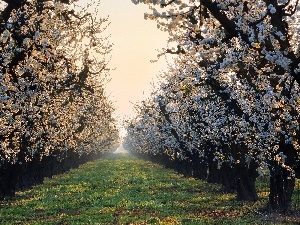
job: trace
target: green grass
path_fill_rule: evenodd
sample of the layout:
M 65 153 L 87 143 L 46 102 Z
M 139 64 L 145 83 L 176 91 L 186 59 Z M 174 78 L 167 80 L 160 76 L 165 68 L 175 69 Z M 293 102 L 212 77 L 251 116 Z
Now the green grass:
M 254 203 L 236 202 L 234 194 L 224 194 L 219 192 L 220 186 L 211 184 L 190 178 L 186 178 L 158 165 L 127 156 L 115 156 L 88 163 L 66 173 L 47 180 L 43 184 L 26 191 L 18 192 L 16 198 L 0 201 L 0 224 L 122 224 L 183 224 L 187 225 L 198 224 L 268 224 L 271 220 L 266 220 L 263 216 L 255 213 L 256 210 L 264 205 L 266 201 L 266 197 Z M 284 218 L 280 224 L 293 224 L 294 218 Z

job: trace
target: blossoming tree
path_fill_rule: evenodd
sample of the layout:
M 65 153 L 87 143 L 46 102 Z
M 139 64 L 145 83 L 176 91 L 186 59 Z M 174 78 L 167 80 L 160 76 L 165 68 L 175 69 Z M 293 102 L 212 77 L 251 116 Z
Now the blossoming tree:
M 75 0 L 63 0 L 59 1 L 45 0 L 4 0 L 2 6 L 0 32 L 0 47 L 1 51 L 0 64 L 0 119 L 1 123 L 0 132 L 0 152 L 1 162 L 0 169 L 5 170 L 6 175 L 1 177 L 1 195 L 9 195 L 13 194 L 21 172 L 28 163 L 34 163 L 44 162 L 53 156 L 58 162 L 71 155 L 84 156 L 108 151 L 118 138 L 115 123 L 112 117 L 113 108 L 111 103 L 104 94 L 103 85 L 109 73 L 106 56 L 112 50 L 107 38 L 101 36 L 102 31 L 107 28 L 107 19 L 101 18 L 97 15 L 97 6 L 92 13 L 90 6 L 97 3 L 90 3 L 87 7 L 77 5 Z
M 177 48 L 168 49 L 164 52 L 178 55 L 177 62 L 180 68 L 191 68 L 184 72 L 195 79 L 189 83 L 193 87 L 209 85 L 205 92 L 215 95 L 222 103 L 213 106 L 224 108 L 219 116 L 219 120 L 215 120 L 211 114 L 208 118 L 208 122 L 205 127 L 197 128 L 199 135 L 209 138 L 200 140 L 204 143 L 211 142 L 216 150 L 215 155 L 217 160 L 225 162 L 230 161 L 233 167 L 245 172 L 236 180 L 237 184 L 241 183 L 247 184 L 243 180 L 253 176 L 252 183 L 256 176 L 253 170 L 247 171 L 252 164 L 257 172 L 264 171 L 267 167 L 270 172 L 270 187 L 269 208 L 274 209 L 289 209 L 296 176 L 299 170 L 299 73 L 300 69 L 299 56 L 299 34 L 300 30 L 299 19 L 299 1 L 275 0 L 258 0 L 250 2 L 239 0 L 192 0 L 188 1 L 172 0 L 168 1 L 148 0 L 133 0 L 134 4 L 141 3 L 148 4 L 153 13 L 144 16 L 157 22 L 159 28 L 170 33 L 170 42 L 176 42 Z M 183 124 L 187 121 L 180 121 L 185 117 L 178 117 L 177 123 Z M 193 110 L 195 115 L 206 112 Z M 197 104 L 199 109 L 202 103 L 198 100 Z M 208 106 L 205 110 L 212 110 Z

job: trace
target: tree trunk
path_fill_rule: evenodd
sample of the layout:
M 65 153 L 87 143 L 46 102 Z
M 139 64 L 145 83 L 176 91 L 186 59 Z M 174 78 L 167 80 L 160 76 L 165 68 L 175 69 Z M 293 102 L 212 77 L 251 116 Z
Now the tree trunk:
M 291 205 L 292 195 L 294 190 L 295 184 L 295 178 L 286 168 L 282 167 L 279 165 L 275 165 L 270 171 L 270 190 L 268 206 L 267 206 L 269 210 L 273 211 L 277 211 L 285 213 L 291 209 Z
M 284 166 L 279 162 L 275 159 L 271 161 L 270 174 L 270 191 L 269 198 L 268 209 L 274 211 L 279 211 L 285 213 L 291 209 L 292 194 L 294 190 L 295 184 L 295 171 L 297 166 L 298 160 L 297 152 L 292 144 L 286 144 L 283 136 L 279 145 L 279 152 L 283 153 L 285 157 Z
M 199 156 L 199 152 L 197 151 L 195 151 L 191 156 L 192 175 L 194 178 L 203 180 L 207 180 L 207 179 L 208 171 L 207 173 L 208 168 L 207 163 L 204 158 Z
M 297 162 L 297 164 L 295 168 L 295 175 L 297 179 L 300 179 L 300 158 Z
M 193 164 L 193 176 L 194 178 L 206 181 L 208 176 L 208 167 L 206 162 L 202 161 L 201 162 L 201 158 L 198 162 L 198 163 Z
M 13 197 L 15 194 L 17 177 L 18 173 L 14 170 L 14 166 L 16 165 L 9 163 L 5 163 L 1 165 L 0 172 L 0 199 L 2 199 L 5 197 Z
M 257 166 L 255 163 L 250 163 L 249 167 L 243 164 L 243 165 L 239 164 L 235 165 L 235 174 L 236 182 L 237 200 L 246 201 L 255 201 L 259 198 L 258 197 L 255 185 L 256 178 L 258 177 Z
M 186 177 L 192 177 L 192 168 L 191 163 L 189 159 L 185 159 L 183 160 L 176 158 L 175 161 L 175 169 L 178 173 L 182 174 Z
M 225 163 L 223 163 L 220 170 L 221 174 L 222 187 L 222 191 L 229 193 L 234 193 L 236 186 L 235 173 L 234 168 L 233 168 Z
M 205 153 L 206 155 L 208 167 L 208 173 L 207 182 L 209 183 L 213 183 L 220 184 L 222 183 L 221 174 L 220 170 L 218 168 L 218 164 L 214 159 L 215 155 L 214 154 L 211 150 L 207 150 Z M 208 149 L 213 147 L 212 146 L 208 141 L 207 146 L 208 144 Z
M 221 184 L 222 182 L 222 177 L 221 179 L 222 175 L 221 170 L 217 168 L 217 163 L 215 162 L 213 162 L 208 165 L 208 176 L 207 181 L 208 183 L 212 183 Z
M 222 182 L 222 178 L 221 171 L 222 170 L 218 169 L 218 165 L 216 161 L 214 161 L 214 154 L 209 151 L 208 150 L 207 154 L 208 172 L 208 176 L 207 181 L 208 183 L 212 183 L 221 184 Z

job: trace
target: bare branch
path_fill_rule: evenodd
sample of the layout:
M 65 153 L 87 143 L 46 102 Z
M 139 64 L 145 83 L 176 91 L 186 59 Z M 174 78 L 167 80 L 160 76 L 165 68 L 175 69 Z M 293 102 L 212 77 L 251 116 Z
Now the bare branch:
M 171 0 L 170 2 L 163 4 L 161 4 L 162 9 L 163 8 L 175 2 L 175 0 Z
M 166 50 L 166 53 L 173 54 L 185 54 L 185 52 L 183 48 L 179 45 L 177 45 L 177 50 L 175 51 L 173 51 L 169 49 Z

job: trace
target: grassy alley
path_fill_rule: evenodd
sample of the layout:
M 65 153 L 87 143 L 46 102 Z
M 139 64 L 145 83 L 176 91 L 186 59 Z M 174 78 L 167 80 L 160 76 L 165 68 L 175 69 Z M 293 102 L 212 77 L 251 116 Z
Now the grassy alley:
M 265 204 L 266 197 L 256 202 L 245 203 L 235 201 L 235 194 L 224 194 L 219 191 L 220 186 L 181 176 L 172 171 L 155 164 L 124 155 L 116 155 L 91 162 L 51 179 L 46 179 L 44 183 L 26 191 L 18 192 L 16 198 L 0 201 L 0 224 L 171 224 L 264 224 L 273 223 L 271 218 L 259 214 L 257 210 Z M 281 224 L 296 224 L 295 218 L 283 218 Z

